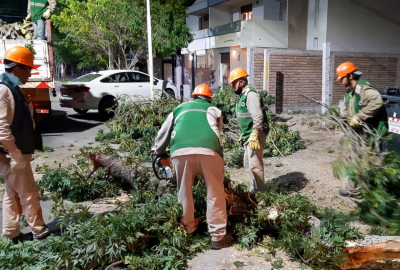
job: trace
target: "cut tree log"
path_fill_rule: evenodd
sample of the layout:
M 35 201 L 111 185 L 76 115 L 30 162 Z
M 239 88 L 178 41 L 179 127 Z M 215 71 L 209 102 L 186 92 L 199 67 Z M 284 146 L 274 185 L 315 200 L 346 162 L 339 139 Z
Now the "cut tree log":
M 360 239 L 356 241 L 346 241 L 347 245 L 344 250 L 348 257 L 348 261 L 346 264 L 342 265 L 341 269 L 358 269 L 364 267 L 373 262 L 378 261 L 382 261 L 400 259 L 400 237 L 394 236 L 367 236 L 363 239 Z

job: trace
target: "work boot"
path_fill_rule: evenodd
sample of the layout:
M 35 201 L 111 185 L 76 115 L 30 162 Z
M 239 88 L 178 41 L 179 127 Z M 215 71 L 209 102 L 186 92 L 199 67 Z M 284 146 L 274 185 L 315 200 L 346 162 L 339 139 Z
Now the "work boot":
M 230 247 L 232 245 L 233 239 L 232 235 L 227 233 L 220 241 L 211 241 L 210 245 L 211 249 L 216 250 L 222 249 L 223 248 Z
M 25 233 L 27 234 L 21 233 L 17 236 L 13 238 L 11 238 L 11 239 L 14 244 L 18 244 L 18 242 L 31 241 L 33 240 L 33 236 L 31 232 L 29 233 Z
M 338 195 L 341 197 L 353 199 L 357 200 L 361 200 L 364 198 L 360 195 L 356 195 L 352 193 L 348 190 L 344 189 L 340 189 L 338 192 Z
M 49 229 L 45 224 L 44 228 L 37 233 L 33 235 L 33 238 L 38 240 L 42 240 L 46 238 L 50 233 Z

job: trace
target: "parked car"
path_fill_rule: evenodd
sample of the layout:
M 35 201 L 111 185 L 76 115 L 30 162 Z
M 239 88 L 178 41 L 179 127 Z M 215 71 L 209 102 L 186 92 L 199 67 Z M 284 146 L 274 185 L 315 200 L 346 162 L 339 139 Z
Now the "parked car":
M 142 72 L 131 70 L 107 70 L 87 74 L 69 82 L 61 85 L 59 98 L 61 107 L 73 108 L 78 113 L 83 114 L 92 109 L 97 109 L 102 114 L 107 114 L 109 109 L 117 105 L 116 97 L 123 95 L 128 95 L 134 100 L 151 97 L 150 88 L 150 79 L 149 75 Z M 154 90 L 160 97 L 163 89 L 169 95 L 177 98 L 179 94 L 177 87 L 172 83 L 154 78 Z

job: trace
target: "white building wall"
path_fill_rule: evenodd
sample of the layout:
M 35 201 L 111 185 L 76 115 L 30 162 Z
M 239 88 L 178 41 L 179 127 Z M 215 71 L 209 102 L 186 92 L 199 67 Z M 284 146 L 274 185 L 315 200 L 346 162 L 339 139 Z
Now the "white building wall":
M 216 6 L 210 7 L 210 13 L 209 18 L 210 16 L 209 22 L 209 26 L 210 28 L 227 24 L 231 23 L 233 19 L 231 6 L 227 5 L 218 5 Z
M 348 51 L 378 53 L 400 53 L 400 0 L 395 0 L 329 0 L 327 39 L 331 43 L 333 51 Z
M 199 18 L 198 16 L 190 15 L 186 18 L 186 23 L 190 30 L 191 31 L 198 31 L 200 28 L 199 22 Z
M 322 50 L 323 43 L 327 42 L 327 33 L 328 11 L 328 0 L 309 0 L 308 11 L 308 15 L 307 38 L 307 44 L 306 46 L 307 50 Z M 289 3 L 290 6 L 290 0 Z

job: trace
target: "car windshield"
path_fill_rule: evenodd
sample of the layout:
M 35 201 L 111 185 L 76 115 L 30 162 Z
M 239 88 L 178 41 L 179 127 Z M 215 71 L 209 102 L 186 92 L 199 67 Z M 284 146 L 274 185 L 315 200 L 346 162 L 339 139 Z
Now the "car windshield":
M 83 76 L 82 76 L 78 78 L 71 80 L 71 82 L 89 82 L 103 75 L 99 74 L 88 74 Z

